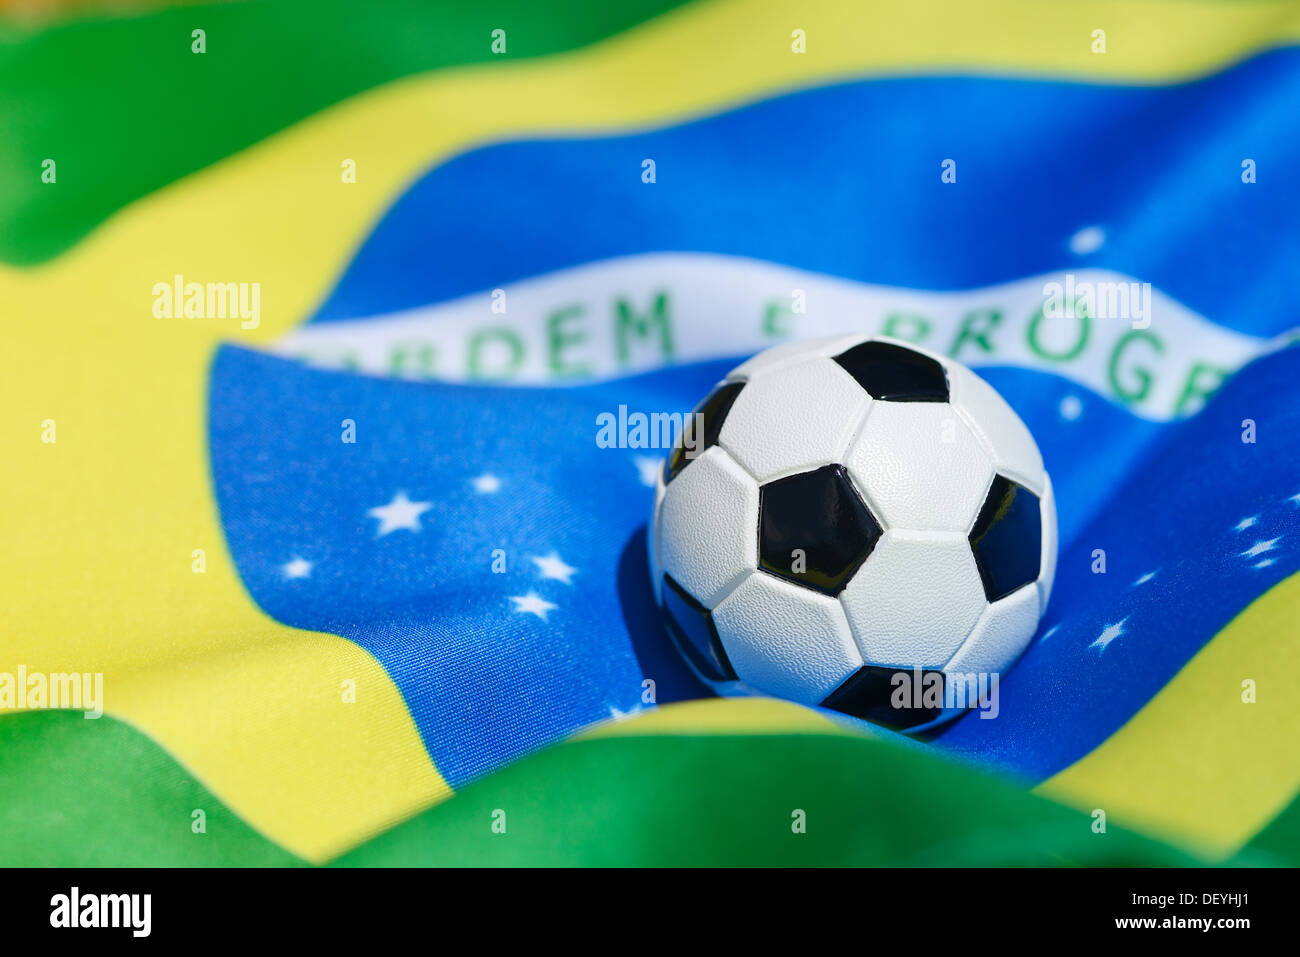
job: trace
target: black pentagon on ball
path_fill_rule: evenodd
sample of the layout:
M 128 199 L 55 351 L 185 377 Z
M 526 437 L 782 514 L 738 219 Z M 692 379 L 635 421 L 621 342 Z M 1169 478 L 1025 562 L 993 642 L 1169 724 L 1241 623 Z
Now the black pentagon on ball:
M 997 474 L 971 531 L 970 540 L 988 601 L 995 601 L 1036 580 L 1040 572 L 1042 541 L 1040 502 L 1036 495 L 1015 482 Z
M 723 647 L 709 610 L 688 593 L 670 575 L 665 575 L 663 582 L 663 606 L 670 634 L 680 654 L 692 663 L 701 676 L 714 681 L 736 680 L 736 675 Z
M 900 345 L 872 340 L 857 345 L 835 357 L 835 361 L 843 368 L 874 398 L 887 401 L 946 402 L 949 397 L 948 381 L 942 365 L 931 357 Z
M 716 444 L 725 419 L 745 383 L 733 382 L 720 385 L 704 399 L 684 425 L 683 431 L 664 466 L 664 480 L 666 484 L 672 481 L 694 458 Z M 701 424 L 702 442 L 697 439 L 697 422 Z M 689 454 L 687 450 L 688 443 L 695 447 Z
M 824 707 L 867 720 L 898 730 L 913 728 L 937 719 L 942 713 L 942 709 L 925 705 L 919 696 L 899 692 L 909 690 L 916 674 L 911 668 L 885 667 L 868 665 L 861 668 L 847 679 L 821 703 Z M 944 694 L 944 674 L 940 671 L 923 670 L 921 675 L 922 687 L 928 687 L 930 682 L 937 680 L 937 700 L 942 701 Z M 895 678 L 900 672 L 908 676 L 908 684 L 900 689 Z
M 759 565 L 764 572 L 828 595 L 837 595 L 870 553 L 883 531 L 854 488 L 844 466 L 836 464 L 773 481 L 760 487 L 759 532 Z

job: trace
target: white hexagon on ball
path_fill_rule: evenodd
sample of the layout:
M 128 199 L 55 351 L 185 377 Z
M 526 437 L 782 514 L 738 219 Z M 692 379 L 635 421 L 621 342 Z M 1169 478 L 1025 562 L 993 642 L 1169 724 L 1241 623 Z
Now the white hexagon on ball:
M 847 454 L 846 463 L 851 475 L 887 528 L 963 532 L 969 529 L 993 478 L 994 465 L 984 446 L 961 417 L 947 403 L 876 402 Z
M 887 530 L 871 555 L 850 582 L 840 599 L 865 660 L 885 666 L 942 668 L 963 643 L 988 605 L 973 555 L 965 537 L 959 534 Z
M 870 400 L 847 373 L 828 358 L 816 357 L 760 372 L 747 382 L 735 400 L 720 431 L 719 444 L 759 482 L 839 460 Z
M 733 668 L 748 684 L 765 689 L 768 693 L 804 704 L 817 705 L 864 663 L 839 602 L 756 570 L 713 610 L 713 620 Z
M 659 510 L 659 558 L 663 571 L 706 607 L 713 607 L 757 565 L 757 542 L 753 533 L 758 521 L 758 489 L 752 478 L 721 449 L 714 447 L 695 457 L 666 488 Z

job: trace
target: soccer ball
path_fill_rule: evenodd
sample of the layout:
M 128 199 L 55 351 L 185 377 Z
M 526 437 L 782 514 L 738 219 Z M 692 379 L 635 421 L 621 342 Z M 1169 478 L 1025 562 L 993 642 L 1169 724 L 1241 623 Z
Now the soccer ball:
M 1031 432 L 993 388 L 960 363 L 901 341 L 857 335 L 778 345 L 735 368 L 697 408 L 659 476 L 648 540 L 653 587 L 676 648 L 701 678 L 722 694 L 768 694 L 913 731 L 938 725 L 974 703 L 975 688 L 990 689 L 1030 642 L 1049 598 L 1056 562 L 1056 514 L 1051 484 Z M 914 680 L 928 691 L 899 691 Z

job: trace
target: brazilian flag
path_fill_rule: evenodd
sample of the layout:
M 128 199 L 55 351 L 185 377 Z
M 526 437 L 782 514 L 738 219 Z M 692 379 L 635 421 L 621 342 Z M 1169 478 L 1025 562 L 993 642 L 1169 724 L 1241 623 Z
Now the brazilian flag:
M 500 0 L 487 4 L 257 0 L 248 3 L 51 5 L 0 19 L 0 544 L 0 864 L 84 866 L 685 865 L 1287 865 L 1300 860 L 1300 406 L 1296 263 L 1300 261 L 1300 6 L 1287 0 L 986 0 L 801 0 Z M 772 344 L 849 331 L 907 339 L 971 366 L 1009 401 L 1037 438 L 1057 493 L 1061 549 L 1053 599 L 1026 654 L 1002 682 L 996 720 L 973 711 L 919 740 L 826 711 L 767 699 L 716 699 L 670 650 L 651 593 L 644 536 L 663 450 L 598 446 L 596 418 L 609 410 L 689 410 L 734 364 Z M 1108 322 L 1093 309 L 1046 321 L 1045 290 L 1072 300 L 1083 287 L 1123 294 L 1140 322 Z

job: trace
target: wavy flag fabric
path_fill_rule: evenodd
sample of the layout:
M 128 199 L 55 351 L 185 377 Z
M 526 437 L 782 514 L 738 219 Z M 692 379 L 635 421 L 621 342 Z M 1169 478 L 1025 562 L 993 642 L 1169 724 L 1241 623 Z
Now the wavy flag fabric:
M 1300 6 L 1285 2 L 799 3 L 500 4 L 474 15 L 440 4 L 313 5 L 275 0 L 0 29 L 0 299 L 5 315 L 3 578 L 0 713 L 0 862 L 15 864 L 1133 864 L 1300 863 L 1300 696 L 1286 676 L 1300 667 L 1300 322 L 1292 287 L 1299 258 Z M 1003 683 L 997 720 L 971 713 L 921 742 L 789 703 L 713 699 L 667 647 L 650 592 L 644 533 L 662 450 L 599 447 L 596 418 L 606 412 L 686 412 L 741 358 L 780 342 L 854 330 L 906 338 L 966 361 L 1002 393 L 1034 432 L 1057 491 L 1061 547 L 1055 591 L 1036 639 Z M 102 677 L 102 718 L 19 693 L 18 674 Z M 1054 319 L 1042 307 L 1051 286 L 1125 295 L 1126 319 L 1092 308 Z M 232 290 L 232 310 L 214 317 L 189 284 Z M 793 837 L 790 807 L 822 823 Z

